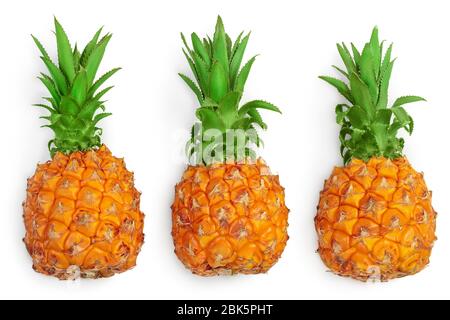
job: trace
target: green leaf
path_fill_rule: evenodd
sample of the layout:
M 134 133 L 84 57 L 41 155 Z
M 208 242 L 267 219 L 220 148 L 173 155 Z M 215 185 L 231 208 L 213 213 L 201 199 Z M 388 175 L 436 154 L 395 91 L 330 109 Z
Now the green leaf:
M 342 148 L 342 147 L 346 145 L 348 138 L 352 136 L 353 129 L 350 126 L 350 124 L 346 125 L 343 125 L 339 133 L 339 139 L 341 143 L 341 155 L 343 155 Z
M 365 109 L 357 105 L 356 104 L 355 106 L 351 107 L 346 116 L 349 120 L 352 126 L 353 127 L 359 129 L 364 129 L 365 127 L 369 122 L 369 117 Z
M 379 92 L 379 99 L 377 104 L 377 108 L 379 109 L 386 108 L 388 103 L 388 93 L 389 83 L 393 67 L 395 61 L 391 61 L 393 62 L 388 63 L 387 67 L 381 75 L 381 80 Z
M 190 78 L 183 74 L 179 73 L 179 75 L 193 92 L 196 96 L 200 104 L 202 104 L 203 100 L 203 96 L 200 89 L 197 86 L 194 81 L 190 79 Z
M 68 87 L 66 81 L 66 79 L 64 75 L 58 67 L 50 60 L 45 57 L 41 57 L 41 58 L 48 69 L 53 80 L 56 84 L 56 86 L 61 96 L 62 95 L 66 95 L 68 91 Z
M 41 53 L 42 56 L 50 61 L 52 61 L 51 60 L 47 52 L 42 44 L 41 44 L 37 38 L 32 35 L 31 35 L 36 45 Z
M 207 108 L 200 108 L 196 110 L 196 114 L 197 118 L 202 122 L 203 128 L 204 130 L 213 129 L 217 129 L 225 132 L 225 128 L 224 124 L 217 113 Z
M 73 139 L 77 139 L 77 135 L 81 133 L 83 131 L 79 128 L 83 128 L 83 124 L 74 116 L 70 115 L 62 115 L 61 118 L 61 123 L 67 128 L 63 128 L 64 131 L 65 129 L 64 135 L 66 138 Z
M 202 42 L 196 33 L 192 33 L 191 37 L 192 41 L 193 47 L 195 51 L 202 59 L 209 67 L 211 64 L 211 60 L 209 55 L 207 51 L 203 45 Z
M 409 115 L 403 107 L 393 107 L 391 109 L 396 118 L 400 123 L 403 126 L 409 124 L 410 120 L 411 117 Z
M 274 105 L 268 102 L 261 100 L 255 100 L 248 102 L 241 107 L 238 112 L 239 116 L 241 117 L 248 113 L 249 110 L 254 109 L 264 109 L 276 112 L 281 113 L 280 109 Z
M 53 80 L 53 79 L 48 76 L 44 74 L 42 74 L 42 76 L 37 78 L 44 84 L 44 85 L 47 89 L 52 97 L 56 103 L 57 104 L 59 105 L 61 99 L 57 89 Z
M 229 35 L 227 33 L 226 35 L 227 52 L 227 64 L 228 62 L 228 61 L 231 56 L 232 50 L 231 52 L 233 44 L 231 39 Z
M 73 85 L 71 91 L 71 95 L 78 104 L 78 105 L 82 105 L 86 99 L 87 95 L 87 90 L 88 88 L 86 71 L 83 68 L 76 76 L 73 82 Z
M 215 101 L 208 97 L 206 97 L 201 104 L 202 107 L 211 108 L 209 109 L 215 110 L 219 107 L 219 103 L 215 102 Z
M 347 113 L 350 108 L 351 107 L 345 104 L 338 104 L 335 109 L 336 119 L 337 124 L 342 125 L 344 124 L 344 121 Z
M 47 117 L 40 117 L 41 119 L 45 119 L 49 121 L 50 123 L 50 125 L 44 126 L 40 126 L 43 127 L 48 127 L 53 128 L 51 127 L 56 127 L 57 124 L 60 119 L 61 119 L 62 115 L 60 114 L 52 114 L 51 116 Z
M 66 76 L 70 83 L 72 82 L 75 77 L 75 70 L 72 49 L 70 43 L 66 34 L 59 22 L 58 22 L 56 18 L 54 20 L 56 37 L 57 39 L 57 46 L 59 66 Z
M 379 41 L 378 32 L 378 28 L 375 26 L 373 29 L 370 41 L 369 46 L 371 53 L 371 55 L 373 59 L 372 64 L 374 75 L 377 77 L 379 73 L 380 69 L 381 59 L 381 54 L 382 54 Z
M 394 120 L 392 124 L 389 126 L 388 130 L 388 134 L 393 137 L 395 137 L 397 134 L 398 130 L 402 128 L 402 126 L 398 120 Z
M 237 129 L 245 130 L 249 129 L 253 121 L 252 119 L 248 117 L 244 117 L 237 120 L 232 124 L 231 128 L 234 129 L 239 130 Z
M 73 60 L 74 62 L 75 72 L 78 72 L 80 69 L 80 62 L 81 54 L 78 49 L 77 46 L 77 44 L 76 43 L 74 48 L 73 55 Z
M 238 104 L 242 95 L 238 92 L 236 92 L 232 91 L 234 92 L 229 92 L 221 101 L 219 105 L 219 109 L 218 110 L 224 123 L 226 127 L 230 127 L 234 121 L 237 115 L 238 111 Z
M 346 67 L 349 74 L 353 72 L 356 72 L 356 66 L 353 60 L 349 51 L 343 42 L 341 46 L 341 44 L 337 44 L 338 51 Z
M 186 50 L 187 50 L 187 51 L 190 55 L 192 51 L 188 44 L 186 39 L 183 33 L 180 33 L 181 38 Z
M 213 42 L 213 58 L 221 64 L 225 75 L 228 75 L 228 60 L 226 36 L 223 23 L 221 18 L 222 17 L 218 16 L 214 35 Z
M 256 58 L 256 56 L 254 56 L 246 63 L 239 73 L 235 82 L 234 89 L 236 91 L 238 91 L 242 93 L 244 90 L 245 84 L 247 80 L 252 66 Z
M 411 135 L 414 129 L 414 121 L 412 117 L 410 115 L 409 119 L 409 123 L 407 128 L 406 128 L 408 133 Z
M 49 111 L 51 114 L 55 114 L 57 111 L 51 107 L 43 104 L 33 104 L 33 106 L 40 107 L 45 109 Z
M 51 121 L 54 125 L 55 124 L 59 121 L 62 116 L 61 114 L 55 114 L 51 115 Z
M 95 113 L 100 107 L 101 109 L 101 103 L 96 100 L 91 100 L 83 106 L 82 110 L 78 113 L 77 118 L 80 119 L 87 121 L 91 121 L 92 120 Z
M 378 101 L 378 85 L 376 77 L 377 73 L 374 71 L 376 67 L 374 59 L 376 59 L 373 55 L 372 50 L 370 44 L 366 44 L 361 55 L 359 67 L 360 67 L 360 74 L 361 78 L 367 86 L 369 90 L 373 105 L 376 105 Z
M 361 57 L 360 53 L 356 47 L 355 47 L 353 43 L 351 43 L 351 46 L 353 54 L 354 60 L 356 64 L 357 67 L 360 63 L 360 57 Z
M 233 59 L 235 54 L 238 47 L 241 43 L 241 39 L 243 34 L 245 33 L 243 32 L 241 32 L 234 43 L 231 50 L 230 60 L 232 60 Z
M 93 124 L 95 125 L 101 120 L 113 114 L 109 113 L 100 113 L 95 116 L 93 120 Z
M 115 68 L 111 70 L 102 75 L 92 86 L 89 90 L 88 96 L 91 97 L 92 97 L 99 88 L 113 75 L 118 71 L 122 69 L 120 68 Z
M 370 118 L 374 112 L 374 108 L 368 86 L 367 86 L 355 72 L 350 74 L 350 81 L 351 91 L 354 99 L 354 103 L 359 106 L 366 110 L 366 111 Z
M 265 130 L 267 129 L 267 125 L 263 120 L 260 114 L 257 109 L 251 109 L 248 111 L 248 115 L 251 117 L 252 121 L 253 122 L 257 123 L 261 128 Z M 259 140 L 257 143 L 258 147 L 259 145 Z
M 198 77 L 199 84 L 201 88 L 205 95 L 209 94 L 208 89 L 210 90 L 210 88 L 208 84 L 209 80 L 209 67 L 201 58 L 196 52 L 192 52 L 192 56 L 194 60 L 195 69 L 197 73 Z
M 391 62 L 391 58 L 393 45 L 391 44 L 387 50 L 383 59 L 380 70 L 380 77 L 381 79 L 386 72 Z
M 423 98 L 418 96 L 404 96 L 399 98 L 397 98 L 392 107 L 397 107 L 405 104 L 422 101 L 427 101 Z
M 337 89 L 339 93 L 345 97 L 349 102 L 354 103 L 354 98 L 353 100 L 352 94 L 346 83 L 338 79 L 326 76 L 319 76 L 319 78 L 325 81 Z
M 97 93 L 93 99 L 96 101 L 100 101 L 101 98 L 115 86 L 109 86 Z
M 228 91 L 228 80 L 225 71 L 222 66 L 219 62 L 214 62 L 211 73 L 210 84 L 209 86 L 210 90 L 209 94 L 212 99 L 218 103 L 224 98 Z
M 51 116 L 41 116 L 38 118 L 46 120 L 50 122 L 51 122 Z
M 349 76 L 347 72 L 340 68 L 334 65 L 332 67 L 337 70 L 337 71 L 343 75 L 347 78 L 349 78 Z
M 78 114 L 80 112 L 80 108 L 75 101 L 71 98 L 67 96 L 63 96 L 65 97 L 62 97 L 60 106 L 61 112 L 61 114 L 70 116 L 74 116 Z
M 43 97 L 43 99 L 49 102 L 53 108 L 53 109 L 58 110 L 58 106 L 55 100 L 51 97 Z
M 208 35 L 207 37 L 203 39 L 204 46 L 206 49 L 210 57 L 214 56 L 213 55 L 213 46 L 212 41 Z
M 381 110 L 377 110 L 375 120 L 376 123 L 382 124 L 387 126 L 389 125 L 391 121 L 392 111 L 391 109 L 379 109 Z
M 90 85 L 94 82 L 96 74 L 105 51 L 106 47 L 112 36 L 111 34 L 107 34 L 98 44 L 93 50 L 89 57 L 87 61 L 86 69 L 88 85 Z
M 371 125 L 371 128 L 378 148 L 381 152 L 383 155 L 388 145 L 388 137 L 387 130 L 388 126 L 384 124 L 376 123 L 375 123 Z
M 244 54 L 249 38 L 250 34 L 246 35 L 248 36 L 245 36 L 240 44 L 236 46 L 236 50 L 235 53 L 232 58 L 230 65 L 230 83 L 231 87 L 234 87 L 234 84 L 240 68 Z
M 201 84 L 199 76 L 195 65 L 193 60 L 192 59 L 186 52 L 183 48 L 182 51 L 186 59 L 187 60 L 192 72 L 193 72 L 195 78 L 197 82 L 200 87 L 201 90 L 204 90 L 204 88 L 202 88 L 202 84 Z
M 88 60 L 92 52 L 96 46 L 99 38 L 103 28 L 102 26 L 94 35 L 93 37 L 86 46 L 83 51 L 80 60 L 80 64 L 84 67 L 86 67 Z

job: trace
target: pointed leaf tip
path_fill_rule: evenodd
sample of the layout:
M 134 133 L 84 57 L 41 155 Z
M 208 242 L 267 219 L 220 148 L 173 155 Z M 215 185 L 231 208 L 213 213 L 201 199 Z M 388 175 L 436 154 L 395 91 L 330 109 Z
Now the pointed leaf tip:
M 217 17 L 217 24 L 216 22 L 217 26 L 221 25 L 223 28 L 223 20 L 219 14 Z
M 399 106 L 411 103 L 423 101 L 424 102 L 426 102 L 426 99 L 423 98 L 418 96 L 404 96 L 399 98 L 394 102 L 394 103 L 392 107 L 394 108 Z
M 65 75 L 68 79 L 71 83 L 75 77 L 75 70 L 72 49 L 68 37 L 60 23 L 56 20 L 55 16 L 55 30 L 57 41 L 58 60 L 60 69 L 64 72 Z

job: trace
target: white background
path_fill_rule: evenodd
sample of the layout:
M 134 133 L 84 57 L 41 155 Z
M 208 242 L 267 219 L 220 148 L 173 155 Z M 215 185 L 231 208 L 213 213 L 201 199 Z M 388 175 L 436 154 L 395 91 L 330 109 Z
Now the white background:
M 448 8 L 445 1 L 281 1 L 97 1 L 16 1 L 3 2 L 0 12 L 1 112 L 0 140 L 3 146 L 0 161 L 0 298 L 115 298 L 178 299 L 233 298 L 239 299 L 394 298 L 450 298 L 448 273 L 450 240 L 449 163 L 448 147 L 450 50 Z M 262 135 L 267 145 L 261 153 L 285 186 L 287 203 L 291 210 L 288 245 L 280 261 L 267 275 L 203 278 L 191 275 L 175 257 L 170 233 L 173 190 L 185 166 L 175 155 L 180 153 L 179 137 L 194 121 L 195 98 L 178 77 L 177 72 L 189 72 L 181 50 L 180 32 L 212 33 L 218 12 L 222 15 L 227 30 L 234 39 L 241 30 L 253 30 L 246 57 L 260 52 L 248 82 L 245 99 L 263 98 L 276 104 L 284 111 L 283 115 L 264 113 L 270 129 Z M 35 76 L 45 69 L 29 33 L 38 36 L 54 58 L 53 13 L 57 16 L 71 39 L 84 45 L 100 25 L 114 34 L 102 65 L 102 72 L 117 66 L 124 67 L 109 83 L 117 85 L 109 94 L 107 107 L 114 115 L 101 123 L 104 128 L 103 140 L 116 156 L 125 157 L 129 169 L 135 172 L 137 187 L 143 192 L 141 206 L 147 216 L 145 228 L 146 241 L 135 269 L 108 279 L 65 282 L 35 273 L 22 241 L 23 233 L 21 203 L 25 196 L 26 178 L 33 174 L 37 162 L 48 161 L 47 141 L 52 137 L 49 129 L 40 129 L 42 110 L 32 107 L 46 92 Z M 360 49 L 376 23 L 380 28 L 380 38 L 395 42 L 394 55 L 398 56 L 391 83 L 391 98 L 409 93 L 426 97 L 429 102 L 413 104 L 408 108 L 416 121 L 416 131 L 407 140 L 405 151 L 417 171 L 424 171 L 429 188 L 433 190 L 435 208 L 438 213 L 438 237 L 429 267 L 418 275 L 385 283 L 367 284 L 338 277 L 326 271 L 317 253 L 313 220 L 319 192 L 334 165 L 341 165 L 338 149 L 338 129 L 334 117 L 334 107 L 341 99 L 331 87 L 316 78 L 322 74 L 336 75 L 330 65 L 341 64 L 334 44 L 339 41 L 355 42 Z

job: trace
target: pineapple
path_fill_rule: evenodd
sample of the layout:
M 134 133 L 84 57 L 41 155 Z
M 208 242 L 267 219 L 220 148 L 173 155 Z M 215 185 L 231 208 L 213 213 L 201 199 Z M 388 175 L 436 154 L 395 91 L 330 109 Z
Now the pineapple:
M 435 238 L 436 213 L 433 209 L 431 201 L 431 192 L 427 187 L 422 174 L 415 171 L 403 154 L 404 139 L 397 136 L 399 129 L 405 129 L 410 135 L 413 130 L 413 121 L 402 105 L 425 100 L 417 96 L 405 96 L 399 98 L 388 108 L 388 85 L 394 63 L 391 59 L 392 45 L 385 51 L 378 38 L 378 31 L 375 27 L 370 40 L 360 52 L 351 44 L 352 55 L 345 44 L 336 45 L 347 70 L 336 68 L 348 81 L 349 85 L 342 81 L 331 77 L 319 77 L 333 86 L 349 101 L 336 106 L 337 123 L 342 126 L 340 133 L 341 151 L 345 165 L 334 169 L 321 192 L 315 224 L 319 240 L 319 253 L 326 266 L 336 274 L 364 281 L 371 279 L 384 281 L 417 273 L 427 266 Z
M 76 44 L 73 50 L 60 23 L 55 19 L 55 29 L 59 66 L 55 65 L 38 39 L 33 38 L 41 54 L 41 58 L 48 69 L 49 75 L 42 73 L 39 78 L 49 92 L 50 96 L 43 98 L 49 103 L 36 105 L 49 111 L 50 115 L 44 118 L 50 122 L 46 127 L 52 128 L 55 138 L 49 142 L 49 148 L 52 159 L 44 164 L 39 164 L 34 175 L 28 179 L 27 193 L 24 205 L 24 219 L 26 230 L 24 241 L 33 261 L 33 268 L 38 272 L 64 279 L 108 277 L 134 267 L 143 242 L 143 215 L 139 208 L 140 193 L 134 187 L 133 174 L 126 169 L 123 159 L 115 158 L 100 139 L 102 131 L 97 125 L 99 121 L 111 114 L 103 112 L 98 113 L 99 109 L 104 110 L 104 103 L 101 99 L 111 88 L 100 89 L 104 82 L 120 69 L 111 70 L 95 81 L 95 77 L 107 45 L 111 38 L 110 33 L 100 38 L 101 28 L 80 54 Z
M 277 107 L 267 102 L 256 100 L 239 106 L 245 83 L 255 58 L 254 56 L 241 69 L 241 64 L 249 36 L 241 33 L 234 44 L 225 32 L 222 20 L 218 17 L 213 40 L 208 37 L 202 40 L 194 32 L 191 37 L 193 49 L 189 47 L 184 36 L 181 36 L 186 47 L 183 51 L 195 77 L 195 82 L 183 74 L 180 75 L 197 97 L 199 104 L 196 114 L 199 121 L 192 127 L 192 135 L 187 148 L 190 162 L 175 190 L 175 198 L 172 207 L 172 233 L 176 254 L 183 264 L 195 274 L 203 276 L 211 276 L 225 274 L 254 274 L 266 272 L 279 260 L 287 242 L 288 210 L 285 204 L 284 189 L 280 184 L 278 176 L 272 174 L 262 159 L 256 157 L 255 149 L 261 142 L 255 127 L 267 128 L 257 109 L 264 109 L 280 112 Z M 216 139 L 208 139 L 212 133 Z

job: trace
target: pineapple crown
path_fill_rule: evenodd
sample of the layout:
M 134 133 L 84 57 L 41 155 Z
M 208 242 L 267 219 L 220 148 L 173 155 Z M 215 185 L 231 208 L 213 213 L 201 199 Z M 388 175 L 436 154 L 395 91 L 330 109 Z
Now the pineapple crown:
M 225 31 L 221 17 L 218 16 L 213 39 L 208 36 L 201 40 L 196 33 L 191 33 L 192 50 L 189 46 L 183 34 L 181 36 L 185 46 L 183 52 L 195 77 L 195 82 L 183 74 L 179 74 L 184 81 L 197 97 L 199 104 L 196 115 L 199 121 L 192 128 L 192 134 L 187 146 L 187 152 L 191 161 L 194 156 L 196 163 L 224 162 L 229 160 L 240 161 L 247 157 L 256 158 L 256 153 L 249 144 L 260 147 L 261 141 L 254 126 L 264 129 L 268 128 L 257 109 L 265 109 L 281 113 L 279 109 L 272 104 L 262 100 L 256 100 L 248 102 L 240 106 L 245 84 L 256 56 L 252 57 L 241 69 L 244 54 L 250 35 L 242 32 L 234 42 Z M 244 132 L 244 144 L 243 148 L 233 137 L 226 133 L 239 131 Z M 205 138 L 205 134 L 210 128 L 219 132 L 214 139 Z M 208 151 L 211 156 L 208 160 L 204 153 Z
M 347 71 L 332 66 L 345 77 L 348 83 L 331 77 L 321 76 L 320 78 L 332 85 L 347 99 L 348 103 L 336 105 L 336 122 L 342 126 L 339 136 L 341 144 L 341 154 L 346 165 L 353 158 L 367 161 L 374 156 L 381 156 L 391 159 L 401 157 L 404 145 L 404 139 L 397 136 L 399 130 L 404 129 L 411 135 L 415 124 L 412 118 L 402 106 L 408 103 L 426 100 L 417 96 L 403 96 L 398 99 L 388 108 L 388 92 L 389 82 L 395 60 L 391 60 L 392 43 L 384 53 L 383 46 L 384 42 L 379 43 L 378 30 L 376 26 L 372 33 L 370 42 L 366 43 L 361 53 L 357 49 L 352 42 L 351 46 L 352 54 L 344 43 L 336 45 Z
M 57 45 L 58 65 L 53 62 L 43 46 L 36 37 L 32 36 L 41 54 L 41 58 L 48 70 L 49 74 L 42 73 L 38 78 L 44 85 L 50 93 L 50 97 L 43 97 L 49 103 L 34 105 L 46 109 L 50 112 L 49 116 L 41 117 L 49 121 L 48 125 L 42 126 L 51 128 L 56 136 L 47 144 L 52 157 L 57 151 L 66 154 L 76 151 L 85 151 L 100 146 L 102 130 L 97 125 L 99 121 L 112 114 L 98 111 L 104 111 L 104 101 L 100 100 L 112 87 L 100 90 L 100 86 L 121 68 L 114 68 L 96 80 L 96 75 L 107 45 L 112 35 L 108 33 L 100 39 L 102 28 L 98 30 L 83 50 L 79 51 L 76 44 L 72 50 L 69 40 L 60 23 L 55 18 L 54 22 Z

